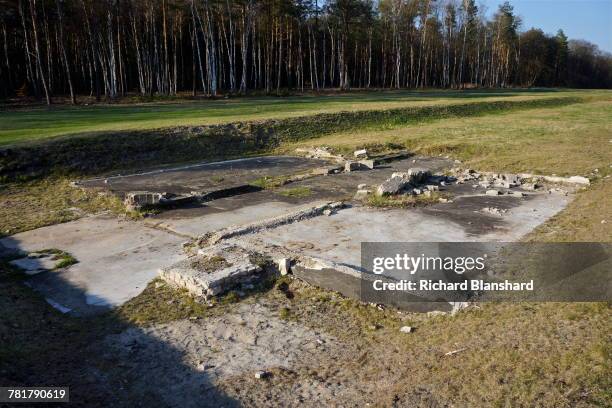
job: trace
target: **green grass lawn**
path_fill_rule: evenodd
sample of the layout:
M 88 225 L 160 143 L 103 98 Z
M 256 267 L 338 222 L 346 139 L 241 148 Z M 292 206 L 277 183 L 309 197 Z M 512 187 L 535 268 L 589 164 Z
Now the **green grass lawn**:
M 362 92 L 332 95 L 281 97 L 254 97 L 230 99 L 153 103 L 100 105 L 74 107 L 68 106 L 37 107 L 28 109 L 0 110 L 0 145 L 7 145 L 57 136 L 105 131 L 149 129 L 178 126 L 214 124 L 241 121 L 293 117 L 327 112 L 385 109 L 470 102 L 502 100 L 519 100 L 550 97 L 599 95 L 606 92 L 542 90 L 498 90 L 494 91 L 481 90 L 477 91 L 408 91 Z

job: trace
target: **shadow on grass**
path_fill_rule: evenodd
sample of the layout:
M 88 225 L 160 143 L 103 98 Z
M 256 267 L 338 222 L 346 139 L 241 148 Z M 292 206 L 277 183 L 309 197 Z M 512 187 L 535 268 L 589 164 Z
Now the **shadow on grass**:
M 60 306 L 46 291 L 44 296 L 27 286 L 32 278 L 48 280 L 56 290 L 78 297 L 85 298 L 83 290 L 61 279 L 61 274 L 49 270 L 30 277 L 14 268 L 8 261 L 21 255 L 0 245 L 0 350 L 0 386 L 70 386 L 70 398 L 72 406 L 103 407 L 111 406 L 118 407 L 147 406 L 164 407 L 228 407 L 239 406 L 238 402 L 218 390 L 209 374 L 187 361 L 182 351 L 150 335 L 116 311 L 106 311 L 97 315 L 78 316 L 78 311 L 57 310 Z

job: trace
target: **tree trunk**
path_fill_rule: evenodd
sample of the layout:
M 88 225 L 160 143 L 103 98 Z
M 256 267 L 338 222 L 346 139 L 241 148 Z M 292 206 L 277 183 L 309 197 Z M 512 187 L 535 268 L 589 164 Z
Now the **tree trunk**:
M 36 8 L 36 0 L 29 0 L 31 16 L 32 20 L 32 24 L 34 39 L 35 54 L 39 73 L 45 94 L 46 101 L 47 105 L 51 105 L 51 98 L 49 92 L 47 80 L 45 77 L 44 71 L 42 65 L 42 61 L 39 42 L 38 33 L 37 15 Z

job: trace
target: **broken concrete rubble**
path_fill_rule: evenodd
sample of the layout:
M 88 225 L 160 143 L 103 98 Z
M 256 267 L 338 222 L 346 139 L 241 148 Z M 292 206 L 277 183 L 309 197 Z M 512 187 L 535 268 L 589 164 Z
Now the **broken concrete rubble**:
M 364 167 L 368 169 L 374 169 L 375 167 L 375 162 L 374 160 L 364 159 L 366 160 L 361 160 L 358 162 L 362 165 L 362 169 Z
M 531 191 L 534 191 L 542 186 L 538 185 L 540 184 L 535 183 L 527 183 L 522 185 L 523 189 Z
M 160 193 L 144 191 L 136 191 L 127 193 L 124 202 L 125 206 L 130 210 L 137 210 L 142 208 L 146 206 L 152 206 L 160 204 L 166 197 L 166 193 Z
M 360 149 L 362 150 L 358 150 L 354 151 L 354 157 L 359 158 L 363 157 L 367 157 L 367 150 L 365 149 Z
M 360 161 L 349 161 L 345 162 L 345 164 L 344 171 L 347 172 L 373 169 L 374 167 L 374 161 L 372 160 L 364 160 Z
M 416 187 L 427 181 L 433 176 L 430 170 L 419 168 L 411 168 L 406 172 L 394 172 L 391 177 L 381 184 L 377 189 L 376 194 L 379 196 L 393 195 L 405 193 L 410 193 L 418 195 L 424 191 L 420 188 Z
M 344 161 L 343 157 L 332 153 L 329 147 L 325 146 L 309 148 L 297 148 L 295 151 L 298 153 L 306 154 L 304 155 L 308 158 L 313 158 L 317 159 L 321 158 L 326 159 L 332 159 L 338 161 Z
M 281 258 L 276 260 L 276 264 L 278 268 L 279 272 L 281 276 L 284 276 L 290 273 L 290 260 L 287 258 Z
M 430 170 L 422 168 L 411 168 L 407 171 L 411 183 L 416 184 L 424 183 L 432 174 Z
M 553 175 L 551 176 L 546 176 L 527 174 L 520 175 L 524 178 L 532 179 L 536 180 L 540 180 L 551 183 L 572 184 L 587 185 L 591 184 L 588 178 L 581 176 L 562 177 Z
M 457 175 L 458 182 L 462 183 L 470 180 L 481 179 L 482 183 L 485 187 L 491 186 L 507 188 L 517 187 L 523 185 L 525 189 L 532 190 L 538 188 L 537 181 L 542 181 L 550 183 L 589 185 L 591 181 L 586 177 L 580 176 L 562 177 L 554 175 L 549 176 L 543 175 L 536 175 L 528 173 L 521 173 L 517 174 L 511 173 L 498 173 L 486 172 L 481 174 L 472 169 L 466 169 L 454 168 L 450 170 Z M 526 181 L 530 182 L 523 184 Z
M 206 299 L 224 293 L 241 283 L 248 282 L 253 276 L 261 271 L 261 267 L 251 262 L 250 253 L 235 245 L 219 245 L 199 250 L 197 256 L 186 259 L 159 271 L 160 278 L 174 286 L 187 289 L 192 295 Z M 214 257 L 222 257 L 225 261 L 219 263 L 219 267 L 215 269 L 197 267 L 199 261 L 207 262 Z
M 519 175 L 515 174 L 501 174 L 500 177 L 509 187 L 515 187 L 521 185 L 522 181 L 522 179 Z
M 393 195 L 400 194 L 407 191 L 411 186 L 409 179 L 401 176 L 394 175 L 390 178 L 378 186 L 376 193 L 379 196 Z

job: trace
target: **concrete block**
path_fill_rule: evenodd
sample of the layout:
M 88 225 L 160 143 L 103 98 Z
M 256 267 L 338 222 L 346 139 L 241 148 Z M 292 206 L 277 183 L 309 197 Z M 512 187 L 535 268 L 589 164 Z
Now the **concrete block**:
M 354 157 L 358 158 L 361 157 L 367 157 L 367 150 L 365 149 L 360 149 L 362 150 L 358 150 L 354 151 Z
M 347 161 L 345 164 L 344 171 L 347 172 L 363 170 L 369 169 L 374 167 L 367 167 L 369 166 L 363 163 L 364 162 L 371 162 L 369 161 L 362 161 L 358 162 L 352 161 Z
M 147 205 L 156 205 L 160 203 L 166 195 L 163 193 L 159 193 L 143 191 L 136 191 L 134 192 L 127 193 L 125 198 L 124 203 L 128 209 L 139 209 Z
M 211 247 L 199 252 L 197 257 L 188 258 L 159 271 L 160 278 L 173 286 L 187 289 L 192 295 L 206 299 L 224 293 L 249 280 L 256 274 L 260 272 L 262 268 L 250 262 L 250 254 L 241 247 L 230 245 L 221 245 Z M 224 261 L 218 269 L 214 270 L 198 267 L 198 262 L 206 260 L 216 256 L 223 257 Z
M 405 191 L 410 187 L 410 183 L 408 179 L 402 177 L 394 176 L 382 183 L 377 189 L 376 194 L 379 196 L 392 195 L 399 194 Z
M 412 184 L 420 184 L 425 182 L 432 175 L 431 171 L 423 168 L 410 168 L 407 173 L 409 177 Z
M 281 275 L 284 276 L 290 273 L 290 260 L 286 258 L 281 258 L 276 260 L 276 263 L 278 268 Z
M 375 165 L 375 161 L 373 160 L 368 159 L 366 160 L 360 160 L 359 163 L 363 166 L 361 167 L 365 167 L 369 169 L 374 169 Z

